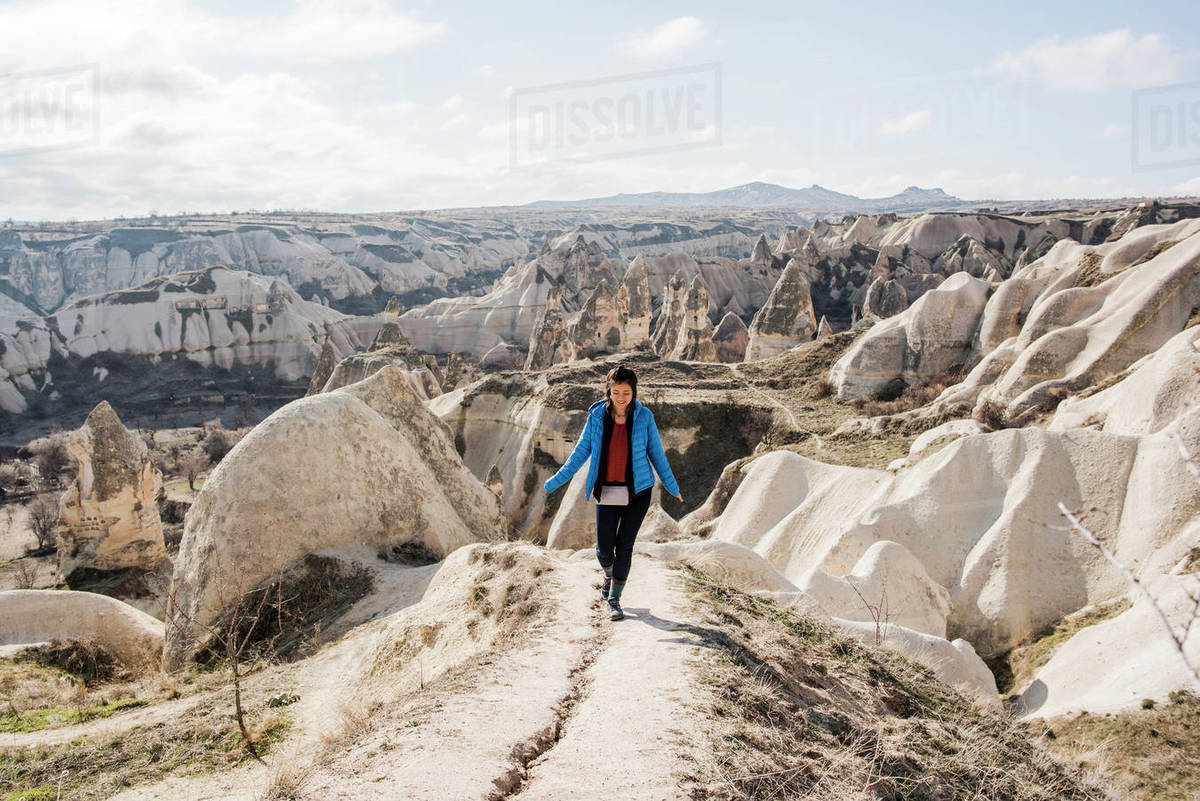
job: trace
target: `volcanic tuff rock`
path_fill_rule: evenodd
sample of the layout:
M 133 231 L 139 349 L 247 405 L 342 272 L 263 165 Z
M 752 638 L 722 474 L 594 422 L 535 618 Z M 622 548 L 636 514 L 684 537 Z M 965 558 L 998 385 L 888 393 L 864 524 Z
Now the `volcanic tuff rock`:
M 589 294 L 578 317 L 568 328 L 568 338 L 571 344 L 574 358 L 584 358 L 621 351 L 624 341 L 625 315 L 611 286 L 607 280 L 602 280 Z
M 0 258 L 11 295 L 29 297 L 39 310 L 52 311 L 74 300 L 136 286 L 156 277 L 221 265 L 286 281 L 307 299 L 328 302 L 347 312 L 371 313 L 379 311 L 386 295 L 434 291 L 444 293 L 450 285 L 466 288 L 479 281 L 479 275 L 494 273 L 528 252 L 527 241 L 494 221 L 438 223 L 414 218 L 382 225 L 333 223 L 320 217 L 302 222 L 195 217 L 159 222 L 149 220 L 139 227 L 115 227 L 95 234 L 95 223 L 81 236 L 66 231 L 57 239 L 32 231 L 12 231 L 0 244 Z
M 749 332 L 745 323 L 739 316 L 732 312 L 727 312 L 714 331 L 712 337 L 715 347 L 715 354 L 718 361 L 725 363 L 736 363 L 744 360 L 749 338 Z
M 525 366 L 525 370 L 539 370 L 568 360 L 571 356 L 572 350 L 561 305 L 561 293 L 553 289 L 547 296 L 546 305 L 539 314 L 531 338 Z
M 830 372 L 830 379 L 840 397 L 854 398 L 872 396 L 899 379 L 912 385 L 961 363 L 970 348 L 979 318 L 987 301 L 990 284 L 965 273 L 958 273 L 949 278 L 937 289 L 927 293 L 902 314 L 877 323 L 836 362 Z
M 164 658 L 167 668 L 177 667 L 189 656 L 199 629 L 242 594 L 290 566 L 306 554 L 339 545 L 362 544 L 387 547 L 413 542 L 441 556 L 468 542 L 500 538 L 505 532 L 496 497 L 464 466 L 443 423 L 429 413 L 398 367 L 387 366 L 363 382 L 289 403 L 252 430 L 218 465 L 196 498 L 188 515 L 173 580 Z
M 89 592 L 54 590 L 12 590 L 0 593 L 0 646 L 49 643 L 55 641 L 79 641 L 100 646 L 109 651 L 127 668 L 138 669 L 155 664 L 162 647 L 164 627 L 162 622 L 123 602 L 107 596 Z
M 908 306 L 908 297 L 905 288 L 899 281 L 878 277 L 869 285 L 862 303 L 862 310 L 863 316 L 872 315 L 882 319 L 894 316 L 905 310 Z
M 590 292 L 605 278 L 615 287 L 626 271 L 626 263 L 609 260 L 598 245 L 578 237 L 567 246 L 545 251 L 535 259 L 512 269 L 499 279 L 491 291 L 484 296 L 437 300 L 425 307 L 408 311 L 399 318 L 399 323 L 422 351 L 438 354 L 454 351 L 478 357 L 500 343 L 510 344 L 524 351 L 528 348 L 538 314 L 545 306 L 548 293 L 555 285 L 561 290 L 563 310 L 579 310 Z
M 166 558 L 162 529 L 156 499 L 162 484 L 160 471 L 150 460 L 146 446 L 139 437 L 125 429 L 117 415 L 106 401 L 101 401 L 91 413 L 82 427 L 71 434 L 67 442 L 67 449 L 77 465 L 77 477 L 62 498 L 58 548 L 58 571 L 68 585 L 76 589 L 87 589 L 95 574 L 119 571 L 154 571 Z
M 652 342 L 654 351 L 665 358 L 675 351 L 684 319 L 684 280 L 682 272 L 677 272 L 672 278 L 666 289 L 659 315 L 657 319 Z
M 711 536 L 752 547 L 797 585 L 815 568 L 835 576 L 849 574 L 871 545 L 884 539 L 903 545 L 950 596 L 947 632 L 968 639 L 984 653 L 1002 652 L 1067 613 L 1124 592 L 1123 576 L 1080 538 L 1060 526 L 1059 501 L 1069 508 L 1097 510 L 1087 518 L 1095 531 L 1127 564 L 1139 564 L 1148 575 L 1172 566 L 1188 548 L 1185 526 L 1200 502 L 1200 489 L 1176 447 L 1166 447 L 1169 431 L 1137 439 L 1080 428 L 1065 434 L 1032 428 L 966 436 L 898 473 L 825 465 L 782 451 L 759 457 L 744 468 L 744 478 L 726 506 Z M 1193 453 L 1200 444 L 1200 411 L 1178 418 L 1174 429 Z
M 35 403 L 49 412 L 61 396 L 63 405 L 101 394 L 113 400 L 146 403 L 153 390 L 170 385 L 169 376 L 188 377 L 191 386 L 180 387 L 179 394 L 197 393 L 196 368 L 212 368 L 215 376 L 244 392 L 242 385 L 247 376 L 293 385 L 309 378 L 327 335 L 336 353 L 349 354 L 374 333 L 379 323 L 370 318 L 351 319 L 322 305 L 305 301 L 283 282 L 219 267 L 166 278 L 156 278 L 139 287 L 81 300 L 42 320 L 22 321 L 15 330 L 0 331 L 0 408 L 16 415 Z M 109 368 L 119 358 L 120 371 Z
M 1091 248 L 1063 241 L 1043 259 L 1014 274 L 1012 291 L 985 307 L 979 330 L 999 331 L 1019 329 L 1019 333 L 988 351 L 963 381 L 961 392 L 947 393 L 946 400 L 965 401 L 975 396 L 979 405 L 990 402 L 1001 404 L 1010 420 L 1053 406 L 1059 398 L 1121 372 L 1146 355 L 1153 352 L 1193 321 L 1200 307 L 1200 220 L 1189 220 L 1172 225 L 1138 227 L 1119 240 Z
M 746 351 L 746 361 L 767 358 L 811 339 L 816 332 L 817 320 L 807 280 L 803 277 L 801 264 L 792 258 L 785 268 L 765 304 L 755 316 L 749 328 L 749 341 Z
M 716 353 L 713 341 L 714 328 L 709 316 L 709 299 L 700 275 L 695 275 L 682 299 L 682 317 L 679 331 L 675 339 L 675 346 L 671 353 L 671 358 L 694 361 L 716 361 Z
M 394 320 L 394 316 L 385 311 L 384 316 L 393 318 L 385 322 L 366 351 L 348 356 L 336 365 L 325 382 L 317 391 L 328 392 L 363 380 L 389 365 L 394 365 L 399 368 L 412 389 L 425 400 L 442 393 L 442 374 L 433 356 L 422 354 L 414 347 Z M 309 394 L 317 394 L 310 389 Z
M 636 347 L 650 340 L 650 327 L 653 314 L 653 298 L 645 256 L 638 255 L 631 263 L 622 281 L 621 289 L 624 293 L 625 327 L 625 339 L 629 347 Z

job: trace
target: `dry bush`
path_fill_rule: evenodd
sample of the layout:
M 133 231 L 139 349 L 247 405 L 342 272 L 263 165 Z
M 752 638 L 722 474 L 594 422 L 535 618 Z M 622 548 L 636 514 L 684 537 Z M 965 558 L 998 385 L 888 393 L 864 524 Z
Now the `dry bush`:
M 219 421 L 206 424 L 204 428 L 205 434 L 200 443 L 200 447 L 208 457 L 212 464 L 218 464 L 232 448 L 234 443 L 234 438 L 221 426 Z
M 965 374 L 962 366 L 938 373 L 922 383 L 905 386 L 895 397 L 889 398 L 885 396 L 856 403 L 868 417 L 888 416 L 924 406 L 936 399 L 945 389 L 960 382 Z
M 67 641 L 55 640 L 49 643 L 25 649 L 21 652 L 20 661 L 28 661 L 47 667 L 57 668 L 77 678 L 84 684 L 89 686 L 119 678 L 129 678 L 127 670 L 110 651 L 95 641 L 87 640 L 73 640 Z
M 262 794 L 257 797 L 258 801 L 298 801 L 305 798 L 316 766 L 296 755 L 292 754 L 275 762 L 271 770 L 267 786 Z
M 0 493 L 6 493 L 14 490 L 26 483 L 27 479 L 22 470 L 20 463 L 13 461 L 0 464 Z
M 48 485 L 64 485 L 74 476 L 73 462 L 66 447 L 67 433 L 59 431 L 32 444 L 33 461 L 41 477 L 42 482 Z
M 36 550 L 40 552 L 50 550 L 55 544 L 56 532 L 60 519 L 60 508 L 57 498 L 51 493 L 46 492 L 39 495 L 29 504 L 28 509 L 29 526 L 36 540 Z
M 974 411 L 973 418 L 988 430 L 995 431 L 1004 429 L 1009 427 L 1010 423 L 1006 416 L 1006 407 L 998 401 L 992 399 L 988 399 L 979 404 Z
M 13 564 L 13 572 L 16 589 L 33 589 L 36 583 L 38 572 L 38 567 L 36 561 L 29 559 L 18 559 Z
M 1008 799 L 1012 801 L 1090 801 L 1104 796 L 1077 772 L 1053 760 L 1009 720 L 975 704 L 937 679 L 929 670 L 893 652 L 861 644 L 812 619 L 795 615 L 771 603 L 693 572 L 687 586 L 704 623 L 686 628 L 710 647 L 703 651 L 701 677 L 711 699 L 709 745 L 695 776 L 690 798 L 731 800 L 798 798 L 839 799 Z

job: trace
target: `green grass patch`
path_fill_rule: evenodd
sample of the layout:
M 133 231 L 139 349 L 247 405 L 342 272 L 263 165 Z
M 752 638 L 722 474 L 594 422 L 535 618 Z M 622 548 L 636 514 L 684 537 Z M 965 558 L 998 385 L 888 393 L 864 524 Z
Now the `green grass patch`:
M 220 698 L 203 704 L 180 716 L 152 725 L 136 727 L 115 738 L 92 740 L 84 737 L 67 744 L 0 751 L 0 787 L 26 788 L 16 793 L 39 792 L 51 786 L 62 793 L 53 797 L 81 801 L 100 801 L 132 786 L 160 780 L 168 776 L 229 769 L 251 759 L 231 714 L 231 696 L 223 693 Z M 292 725 L 288 717 L 260 707 L 251 712 L 250 720 L 258 752 L 263 755 L 285 738 Z
M 0 732 L 10 733 L 21 732 L 30 732 L 83 723 L 93 720 L 105 718 L 124 710 L 145 706 L 149 702 L 144 699 L 120 699 L 110 703 L 104 702 L 78 707 L 56 707 L 24 710 L 16 714 L 10 709 L 0 713 Z
M 60 797 L 56 789 L 46 786 L 37 788 L 14 791 L 4 796 L 2 801 L 59 801 Z

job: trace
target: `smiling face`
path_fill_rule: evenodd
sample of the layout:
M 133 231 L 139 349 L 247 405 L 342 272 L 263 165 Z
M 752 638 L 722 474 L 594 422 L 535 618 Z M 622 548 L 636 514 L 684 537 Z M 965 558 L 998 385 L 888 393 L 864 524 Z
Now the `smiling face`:
M 621 415 L 625 413 L 626 409 L 633 399 L 633 390 L 630 384 L 622 382 L 613 382 L 609 391 L 609 395 L 612 402 L 613 410 L 617 415 Z

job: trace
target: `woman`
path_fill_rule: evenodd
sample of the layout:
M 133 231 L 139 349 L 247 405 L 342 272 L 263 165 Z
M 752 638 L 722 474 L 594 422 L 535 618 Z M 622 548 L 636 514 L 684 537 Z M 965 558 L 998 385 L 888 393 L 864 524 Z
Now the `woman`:
M 608 372 L 606 379 L 606 400 L 598 401 L 590 407 L 583 434 L 567 461 L 556 474 L 546 481 L 544 487 L 548 493 L 567 483 L 590 456 L 585 497 L 596 500 L 596 556 L 605 573 L 600 596 L 607 599 L 611 620 L 623 620 L 620 599 L 628 577 L 636 535 L 648 509 L 654 481 L 651 464 L 668 491 L 682 502 L 681 492 L 669 465 L 651 411 L 636 401 L 637 377 L 630 368 L 620 365 Z

